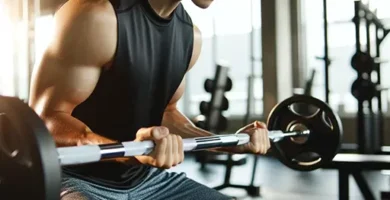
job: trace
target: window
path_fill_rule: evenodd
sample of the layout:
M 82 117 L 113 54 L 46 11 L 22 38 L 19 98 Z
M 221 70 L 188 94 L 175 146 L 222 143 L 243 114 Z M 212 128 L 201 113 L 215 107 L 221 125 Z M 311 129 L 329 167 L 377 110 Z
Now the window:
M 260 115 L 263 109 L 262 102 L 261 62 L 258 55 L 261 55 L 260 32 L 260 1 L 252 0 L 243 0 L 238 3 L 234 0 L 215 1 L 210 8 L 205 10 L 198 8 L 189 0 L 183 2 L 186 9 L 192 18 L 195 25 L 197 25 L 201 31 L 203 36 L 203 45 L 201 54 L 197 63 L 188 75 L 187 90 L 190 102 L 184 104 L 189 106 L 189 113 L 185 114 L 192 116 L 200 114 L 199 107 L 199 102 L 210 100 L 210 94 L 205 92 L 203 87 L 204 81 L 208 78 L 214 78 L 215 66 L 220 61 L 227 62 L 230 67 L 229 75 L 233 81 L 233 87 L 231 91 L 226 93 L 228 99 L 230 104 L 229 110 L 225 113 L 228 115 L 242 116 L 246 113 L 247 95 L 247 78 L 251 72 L 251 67 L 253 63 L 255 73 L 257 77 L 255 85 L 255 96 L 256 98 L 254 114 Z M 253 54 L 255 59 L 251 60 L 251 44 L 253 41 Z M 252 26 L 254 30 L 253 35 L 254 40 L 251 42 L 251 36 Z
M 15 73 L 13 54 L 14 50 L 13 47 L 14 47 L 13 43 L 15 42 L 13 35 L 13 26 L 10 17 L 10 10 L 8 10 L 4 2 L 0 1 L 0 25 L 1 29 L 0 34 L 0 58 L 1 62 L 0 69 L 0 95 L 13 96 L 15 95 L 15 86 L 13 77 Z
M 357 74 L 350 65 L 351 56 L 356 52 L 355 41 L 355 28 L 352 19 L 354 15 L 354 0 L 328 0 L 328 33 L 329 55 L 331 62 L 329 70 L 330 104 L 335 111 L 339 110 L 339 105 L 343 105 L 346 113 L 355 113 L 357 110 L 357 102 L 350 92 L 352 83 L 356 78 Z M 321 0 L 303 0 L 303 27 L 305 31 L 306 51 L 307 64 L 308 72 L 315 68 L 317 72 L 313 88 L 313 95 L 321 99 L 325 100 L 324 79 L 324 64 L 323 60 L 319 60 L 315 57 L 322 57 L 324 53 L 324 48 L 323 5 Z M 390 1 L 384 0 L 370 0 L 370 9 L 377 9 L 378 18 L 390 18 L 390 13 L 386 10 L 390 5 Z M 386 87 L 390 86 L 390 80 L 385 78 L 384 74 L 388 74 L 390 69 L 389 62 L 382 64 L 382 85 Z M 387 55 L 390 51 L 389 38 L 381 44 L 381 51 L 382 55 Z M 384 93 L 386 97 L 384 103 L 384 109 L 386 109 L 386 103 L 389 95 Z M 362 46 L 367 42 L 362 40 Z
M 16 9 L 20 2 L 16 1 L 7 1 L 6 5 L 4 1 L 0 1 L 0 26 L 2 29 L 0 32 L 0 59 L 2 63 L 0 66 L 0 95 L 11 96 L 15 96 L 25 100 L 28 98 L 29 88 L 28 90 L 29 80 L 27 46 L 28 42 L 27 25 L 27 21 L 20 17 L 20 10 Z M 50 36 L 52 25 L 52 16 L 39 17 L 36 21 L 35 44 L 35 58 L 38 59 L 49 41 L 47 40 Z

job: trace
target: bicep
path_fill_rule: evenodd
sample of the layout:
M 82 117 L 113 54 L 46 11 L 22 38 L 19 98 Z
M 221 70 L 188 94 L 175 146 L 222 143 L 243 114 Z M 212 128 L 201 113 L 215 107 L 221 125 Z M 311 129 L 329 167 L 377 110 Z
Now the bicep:
M 69 63 L 64 62 L 54 56 L 45 54 L 42 59 L 41 63 L 38 65 L 32 80 L 32 84 L 30 105 L 39 113 L 55 111 L 68 112 L 70 113 L 74 108 L 76 106 L 88 98 L 96 86 L 100 73 L 100 68 L 95 66 L 81 65 L 69 65 Z
M 103 6 L 99 5 L 77 3 L 77 1 L 70 1 L 57 12 L 55 19 L 55 23 L 54 36 L 40 61 L 38 63 L 36 67 L 31 81 L 30 100 L 30 105 L 39 113 L 54 111 L 68 112 L 72 112 L 73 108 L 87 99 L 93 91 L 97 83 L 104 64 L 108 63 L 115 53 L 116 41 L 116 20 L 114 12 Z M 102 18 L 102 11 L 105 15 Z

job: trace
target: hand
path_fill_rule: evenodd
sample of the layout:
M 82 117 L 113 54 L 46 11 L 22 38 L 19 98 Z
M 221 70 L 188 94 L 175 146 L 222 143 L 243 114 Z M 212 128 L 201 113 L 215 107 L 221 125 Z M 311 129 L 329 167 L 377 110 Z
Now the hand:
M 269 140 L 267 127 L 264 123 L 257 121 L 254 122 L 238 130 L 237 133 L 246 133 L 250 135 L 250 142 L 246 144 L 236 147 L 237 149 L 238 147 L 238 152 L 250 153 L 259 154 L 266 154 L 271 145 Z
M 173 134 L 170 134 L 168 128 L 160 126 L 160 127 L 141 128 L 137 133 L 135 141 L 139 141 L 150 140 L 154 141 L 155 145 L 154 150 L 148 155 L 139 156 L 135 156 L 138 161 L 143 164 L 149 165 L 154 167 L 168 169 L 177 165 L 181 163 L 184 159 L 184 155 L 183 144 L 181 136 Z

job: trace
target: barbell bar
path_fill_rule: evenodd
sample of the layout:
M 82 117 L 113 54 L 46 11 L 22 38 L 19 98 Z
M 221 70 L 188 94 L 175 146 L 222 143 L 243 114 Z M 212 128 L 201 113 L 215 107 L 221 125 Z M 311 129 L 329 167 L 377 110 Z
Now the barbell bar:
M 133 141 L 129 142 L 124 142 L 111 144 L 91 145 L 87 145 L 56 148 L 59 156 L 60 165 L 64 166 L 68 165 L 87 164 L 85 163 L 97 162 L 103 159 L 136 156 L 149 154 L 153 150 L 154 146 L 153 141 L 148 141 L 136 142 Z M 243 145 L 250 141 L 250 136 L 245 133 L 238 133 L 236 134 L 231 134 L 207 136 L 203 137 L 187 138 L 183 139 L 183 148 L 184 152 L 196 151 L 222 147 L 229 147 Z M 286 137 L 309 136 L 310 132 L 308 129 L 303 131 L 293 131 L 289 132 L 275 131 L 269 131 L 269 138 L 272 142 L 276 142 Z
M 148 154 L 154 146 L 152 141 L 132 142 L 124 142 L 117 144 L 91 145 L 72 147 L 63 147 L 57 148 L 53 139 L 45 124 L 40 118 L 26 103 L 15 97 L 0 96 L 0 194 L 4 196 L 12 195 L 14 199 L 59 199 L 61 184 L 61 166 L 80 164 L 91 162 L 97 162 L 101 159 Z M 296 170 L 305 171 L 315 170 L 332 161 L 338 151 L 343 133 L 340 119 L 327 104 L 313 97 L 301 95 L 295 95 L 277 104 L 270 113 L 267 120 L 267 126 L 272 147 L 272 153 L 284 164 L 288 167 Z M 234 146 L 248 143 L 250 137 L 245 133 L 236 133 L 238 134 L 218 135 L 206 137 L 183 139 L 185 151 L 192 151 L 225 146 Z M 297 112 L 296 105 L 303 104 L 304 112 Z M 17 193 L 13 192 L 15 187 L 24 192 Z M 313 106 L 315 111 L 311 111 Z

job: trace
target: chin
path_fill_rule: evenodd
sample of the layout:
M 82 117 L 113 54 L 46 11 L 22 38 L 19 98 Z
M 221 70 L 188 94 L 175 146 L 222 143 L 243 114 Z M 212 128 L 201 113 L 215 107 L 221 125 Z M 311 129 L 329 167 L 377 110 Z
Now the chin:
M 205 9 L 209 7 L 213 1 L 214 0 L 192 0 L 195 5 L 200 8 Z

